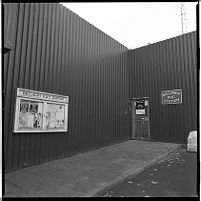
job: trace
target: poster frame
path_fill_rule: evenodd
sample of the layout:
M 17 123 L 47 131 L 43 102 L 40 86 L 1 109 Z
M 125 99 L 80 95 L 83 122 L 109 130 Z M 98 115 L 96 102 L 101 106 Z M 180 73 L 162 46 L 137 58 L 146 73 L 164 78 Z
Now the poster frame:
M 31 90 L 19 88 L 17 88 L 16 97 L 15 109 L 14 124 L 13 132 L 16 133 L 41 133 L 64 132 L 62 133 L 67 132 L 68 128 L 68 113 L 69 97 L 56 94 L 49 93 L 38 91 Z M 34 128 L 26 129 L 20 128 L 20 130 L 18 126 L 19 124 L 19 119 L 20 101 L 22 100 L 34 101 L 45 104 L 44 105 L 43 107 L 42 122 L 42 128 Z M 63 105 L 64 107 L 64 128 L 58 129 L 60 128 L 55 128 L 48 129 L 45 127 L 46 123 L 46 118 L 47 104 Z M 53 96 L 57 96 L 64 97 L 66 101 L 54 101 L 40 98 L 21 96 L 23 95 L 19 95 L 19 90 L 23 90 L 27 91 L 32 92 L 43 94 L 47 94 Z

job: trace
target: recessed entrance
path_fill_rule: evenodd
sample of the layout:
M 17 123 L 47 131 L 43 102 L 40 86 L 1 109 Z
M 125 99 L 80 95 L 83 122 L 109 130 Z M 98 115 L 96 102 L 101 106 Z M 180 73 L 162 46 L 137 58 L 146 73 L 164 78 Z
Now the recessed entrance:
M 150 130 L 149 111 L 149 98 L 145 97 L 146 98 L 135 98 L 131 100 L 132 110 L 132 139 L 145 140 L 150 140 Z

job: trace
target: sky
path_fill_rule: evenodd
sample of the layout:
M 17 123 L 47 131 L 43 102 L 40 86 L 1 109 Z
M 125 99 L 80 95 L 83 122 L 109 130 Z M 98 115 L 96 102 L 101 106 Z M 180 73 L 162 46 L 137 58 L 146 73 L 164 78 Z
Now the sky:
M 181 2 L 159 2 L 148 3 L 130 2 L 126 3 L 120 2 L 115 3 L 60 3 L 77 14 L 81 17 L 113 38 L 128 48 L 132 49 L 147 45 L 149 43 L 153 43 L 177 36 L 182 34 L 181 11 Z M 186 14 L 186 19 L 184 25 L 184 31 L 185 33 L 197 30 L 196 29 L 196 6 L 197 2 L 184 2 L 184 10 Z

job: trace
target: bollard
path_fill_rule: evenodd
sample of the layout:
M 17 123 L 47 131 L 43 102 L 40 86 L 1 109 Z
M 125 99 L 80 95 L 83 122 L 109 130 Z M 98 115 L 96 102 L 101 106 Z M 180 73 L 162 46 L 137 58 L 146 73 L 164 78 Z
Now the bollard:
M 191 131 L 189 134 L 188 138 L 187 142 L 188 140 L 187 145 L 187 151 L 193 152 L 197 152 L 197 131 Z

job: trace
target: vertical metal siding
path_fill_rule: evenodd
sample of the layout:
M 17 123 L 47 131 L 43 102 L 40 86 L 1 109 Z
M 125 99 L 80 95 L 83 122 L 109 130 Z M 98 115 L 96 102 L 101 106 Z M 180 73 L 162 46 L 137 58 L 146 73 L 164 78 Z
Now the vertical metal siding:
M 15 31 L 16 27 L 17 20 L 17 5 L 13 3 L 8 4 L 10 5 L 5 6 L 3 5 L 4 23 L 4 35 L 3 33 L 4 41 L 4 48 L 7 48 L 12 49 L 13 47 Z
M 64 157 L 77 152 L 127 139 L 130 137 L 129 128 L 129 119 L 125 112 L 128 108 L 129 93 L 128 89 L 127 68 L 126 64 L 127 56 L 127 48 L 122 45 L 69 10 L 59 4 L 41 3 L 19 3 L 15 5 L 17 15 L 16 20 L 9 25 L 14 35 L 13 46 L 13 50 L 4 55 L 4 145 L 4 149 L 5 170 L 10 171 L 29 166 Z M 12 132 L 14 119 L 15 91 L 17 87 L 25 88 L 59 94 L 68 95 L 70 100 L 69 107 L 69 113 L 68 132 L 64 133 L 18 134 Z M 10 5 L 5 3 L 6 12 L 11 12 Z M 10 20 L 8 13 L 5 13 L 5 23 Z
M 197 129 L 197 85 L 196 70 L 197 66 L 196 55 L 196 31 L 183 35 L 134 50 L 128 51 L 128 57 L 130 81 L 130 98 L 142 97 L 146 96 L 150 98 L 150 121 L 151 139 L 159 141 L 171 142 L 186 143 L 188 134 L 192 130 Z M 178 88 L 182 89 L 183 97 L 183 103 L 174 105 L 161 105 L 161 91 L 171 89 L 176 89 Z

